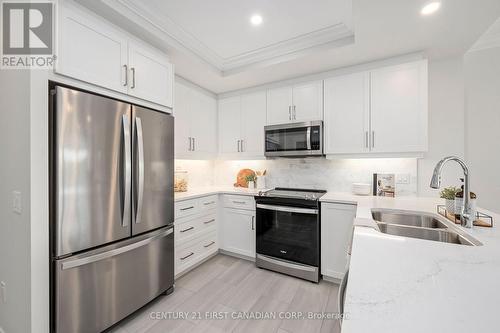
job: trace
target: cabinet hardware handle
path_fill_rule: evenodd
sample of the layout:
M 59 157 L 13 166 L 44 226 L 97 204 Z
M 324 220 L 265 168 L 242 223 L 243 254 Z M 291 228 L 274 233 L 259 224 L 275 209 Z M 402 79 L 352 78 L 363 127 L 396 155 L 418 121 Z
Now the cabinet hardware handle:
M 215 204 L 215 201 L 209 201 L 211 202 L 206 202 L 203 204 L 207 206 L 208 205 Z
M 293 119 L 292 118 L 291 111 L 291 106 L 289 106 L 289 120 Z
M 194 206 L 189 206 L 191 207 L 182 208 L 179 210 L 184 211 L 189 210 L 194 208 Z
M 368 142 L 369 140 L 368 135 L 368 131 L 365 131 L 365 148 L 369 148 L 369 142 Z
M 293 105 L 293 119 L 296 120 L 296 107 L 297 106 Z
M 124 64 L 126 65 L 123 65 L 125 72 L 125 83 L 124 81 L 123 86 L 127 86 L 128 82 L 128 65 Z
M 192 226 L 186 229 L 180 230 L 181 233 L 183 233 L 194 229 L 194 227 Z
M 255 230 L 254 225 L 255 216 L 252 216 L 251 227 L 252 230 Z
M 216 221 L 214 220 L 216 219 L 212 219 L 208 221 L 203 222 L 205 223 L 203 224 L 208 224 Z
M 375 131 L 372 131 L 372 148 L 375 148 Z
M 238 204 L 246 204 L 246 202 L 242 201 L 232 201 L 233 203 Z
M 212 241 L 212 242 L 206 245 L 203 246 L 206 248 L 207 248 L 215 244 L 215 241 Z
M 192 139 L 193 141 L 193 146 L 192 150 L 195 151 L 196 151 L 195 140 L 194 136 Z
M 241 147 L 241 152 L 244 152 L 244 140 L 243 139 L 239 141 L 242 143 L 240 143 Z
M 191 253 L 184 257 L 179 258 L 182 260 L 184 260 L 192 256 L 193 254 L 194 256 L 194 252 L 191 252 Z
M 132 76 L 132 82 L 131 89 L 134 89 L 136 87 L 135 80 L 135 68 L 133 67 L 131 68 Z
M 240 152 L 240 140 L 237 140 L 237 151 Z

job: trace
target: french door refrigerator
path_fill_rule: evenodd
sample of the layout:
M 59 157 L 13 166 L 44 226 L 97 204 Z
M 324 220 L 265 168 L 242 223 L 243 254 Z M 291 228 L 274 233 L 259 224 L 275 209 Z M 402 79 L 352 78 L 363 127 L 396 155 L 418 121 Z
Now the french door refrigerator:
M 52 332 L 99 332 L 108 328 L 161 294 L 173 290 L 174 276 L 174 235 L 173 231 L 174 211 L 173 183 L 174 157 L 174 118 L 168 114 L 85 92 L 56 85 L 51 90 L 51 144 L 51 197 L 50 217 L 52 265 L 51 288 Z

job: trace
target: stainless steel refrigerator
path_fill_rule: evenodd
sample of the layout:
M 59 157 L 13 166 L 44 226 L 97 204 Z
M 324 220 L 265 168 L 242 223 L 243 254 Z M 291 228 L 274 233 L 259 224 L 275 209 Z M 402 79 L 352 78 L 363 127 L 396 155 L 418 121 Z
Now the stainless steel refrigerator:
M 173 290 L 174 278 L 174 235 L 173 231 L 174 209 L 173 177 L 174 169 L 174 118 L 168 114 L 85 92 L 55 85 L 50 91 L 51 156 L 50 225 L 52 258 L 51 289 L 52 330 L 58 332 L 101 332 L 132 313 L 159 295 Z

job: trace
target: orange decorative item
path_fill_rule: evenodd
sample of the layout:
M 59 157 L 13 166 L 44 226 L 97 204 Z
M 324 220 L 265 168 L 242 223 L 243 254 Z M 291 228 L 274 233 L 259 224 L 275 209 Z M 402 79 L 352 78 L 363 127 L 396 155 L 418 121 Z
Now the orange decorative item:
M 255 173 L 253 170 L 249 169 L 241 169 L 238 173 L 236 178 L 236 182 L 234 185 L 234 187 L 241 187 L 248 188 L 248 183 L 246 179 L 249 176 L 254 176 L 255 178 Z

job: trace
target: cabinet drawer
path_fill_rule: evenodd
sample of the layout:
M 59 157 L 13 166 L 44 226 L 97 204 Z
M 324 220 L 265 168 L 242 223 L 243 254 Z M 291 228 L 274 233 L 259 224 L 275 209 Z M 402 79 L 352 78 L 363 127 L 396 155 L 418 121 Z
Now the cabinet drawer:
M 199 206 L 201 211 L 205 211 L 209 210 L 214 209 L 217 207 L 218 196 L 216 195 L 210 195 L 212 196 L 203 197 L 199 199 Z
M 250 210 L 255 210 L 255 202 L 253 197 L 251 196 L 237 195 L 224 195 L 224 207 L 229 208 L 241 209 Z
M 175 203 L 175 219 L 181 218 L 185 216 L 193 215 L 199 211 L 199 202 L 196 198 L 192 200 L 188 200 Z
M 205 233 L 211 230 L 216 230 L 216 216 L 215 212 L 211 214 L 198 214 L 181 219 L 175 221 L 175 241 L 176 245 L 180 245 L 187 240 L 201 236 L 202 233 Z
M 202 237 L 197 238 L 191 241 L 180 247 L 176 247 L 175 252 L 175 273 L 176 275 L 183 272 L 204 259 L 218 250 L 217 233 L 214 231 Z

